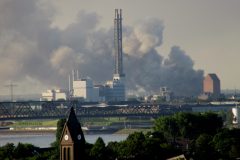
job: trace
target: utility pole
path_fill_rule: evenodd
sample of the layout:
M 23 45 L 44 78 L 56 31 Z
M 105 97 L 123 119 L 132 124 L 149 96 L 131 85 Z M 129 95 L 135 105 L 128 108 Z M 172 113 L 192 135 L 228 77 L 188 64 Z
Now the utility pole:
M 10 84 L 4 86 L 7 87 L 10 89 L 11 102 L 13 102 L 13 88 L 17 86 L 17 85 L 12 83 L 11 81 Z

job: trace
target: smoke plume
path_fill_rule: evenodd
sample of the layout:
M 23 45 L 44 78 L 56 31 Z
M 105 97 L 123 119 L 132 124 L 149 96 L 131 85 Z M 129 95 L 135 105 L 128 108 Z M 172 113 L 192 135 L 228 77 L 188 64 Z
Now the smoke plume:
M 52 28 L 52 20 L 55 13 L 54 10 L 47 2 L 38 0 L 33 1 L 31 0 L 0 0 L 0 7 L 0 80 L 1 84 L 5 84 L 10 80 L 21 83 L 29 83 L 29 90 L 34 90 L 35 82 L 44 88 L 53 87 L 66 88 L 68 75 L 72 69 L 78 69 L 81 77 L 89 76 L 97 83 L 103 83 L 107 80 L 112 79 L 113 67 L 113 28 L 99 28 L 100 17 L 95 13 L 88 13 L 84 11 L 80 11 L 75 22 L 69 25 L 64 29 Z M 164 59 L 156 49 L 162 45 L 164 27 L 162 22 L 157 19 L 147 19 L 134 26 L 128 26 L 124 24 L 123 32 L 124 70 L 126 74 L 127 86 L 127 90 L 138 91 L 150 93 L 157 92 L 161 86 L 167 86 L 177 94 L 188 95 L 195 95 L 201 92 L 201 83 L 203 76 L 203 70 L 193 70 L 194 64 L 190 57 L 179 47 L 173 46 L 168 58 Z M 23 92 L 28 92 L 25 87 Z

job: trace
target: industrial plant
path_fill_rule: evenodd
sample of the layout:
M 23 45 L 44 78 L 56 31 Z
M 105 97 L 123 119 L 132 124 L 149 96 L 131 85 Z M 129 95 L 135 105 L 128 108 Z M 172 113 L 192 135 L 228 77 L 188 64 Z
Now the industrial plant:
M 88 77 L 86 78 L 80 78 L 79 75 L 78 70 L 73 70 L 71 75 L 69 77 L 69 87 L 68 91 L 60 90 L 48 90 L 42 93 L 42 97 L 41 100 L 45 100 L 49 101 L 58 100 L 75 99 L 87 102 L 112 101 L 118 102 L 121 101 L 125 101 L 125 75 L 123 71 L 123 64 L 122 41 L 122 9 L 115 9 L 114 28 L 114 70 L 113 79 L 109 81 L 102 85 L 94 85 L 92 79 Z

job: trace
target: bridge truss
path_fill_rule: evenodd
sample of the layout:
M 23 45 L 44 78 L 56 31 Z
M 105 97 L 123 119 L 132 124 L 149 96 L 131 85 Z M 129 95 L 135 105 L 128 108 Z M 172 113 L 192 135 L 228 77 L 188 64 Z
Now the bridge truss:
M 111 105 L 104 107 L 97 107 L 97 103 L 87 104 L 76 101 L 27 101 L 25 102 L 0 102 L 0 120 L 36 119 L 53 119 L 66 118 L 71 107 L 74 107 L 77 116 L 81 118 L 82 117 L 131 117 L 135 116 L 142 117 L 157 117 L 161 115 L 167 115 L 172 114 L 176 112 L 183 111 L 183 108 L 176 106 L 171 106 L 151 104 L 136 104 L 122 105 L 114 106 L 116 105 Z

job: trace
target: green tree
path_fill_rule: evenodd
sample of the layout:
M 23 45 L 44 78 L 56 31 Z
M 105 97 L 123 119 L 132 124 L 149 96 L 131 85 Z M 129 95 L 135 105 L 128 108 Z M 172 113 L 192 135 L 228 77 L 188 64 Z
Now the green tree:
M 179 131 L 182 137 L 188 138 L 191 139 L 195 139 L 201 134 L 205 133 L 211 135 L 212 135 L 216 134 L 218 130 L 222 128 L 223 125 L 222 118 L 217 115 L 217 114 L 209 112 L 205 113 L 196 113 L 198 114 L 192 113 L 179 113 L 174 115 L 176 123 L 178 124 Z
M 214 135 L 223 127 L 223 123 L 222 116 L 221 118 L 218 114 L 210 112 L 205 112 L 207 113 L 202 113 L 200 117 L 201 117 L 200 120 L 200 126 L 202 133 L 205 133 L 210 135 Z
M 176 117 L 170 116 L 164 116 L 166 117 L 161 117 L 155 120 L 154 125 L 154 130 L 160 132 L 162 132 L 163 133 L 165 137 L 172 138 L 174 143 L 176 139 L 176 138 L 179 134 L 179 127 L 175 118 Z
M 3 159 L 14 159 L 12 158 L 13 156 L 13 155 L 15 147 L 13 143 L 7 143 L 6 145 L 0 148 L 0 157 Z
M 109 142 L 107 146 L 107 152 L 109 160 L 114 160 L 118 158 L 116 157 L 120 157 L 118 156 L 120 152 L 119 149 L 120 148 L 119 145 L 121 142 Z
M 141 132 L 136 132 L 134 133 L 129 135 L 125 141 L 119 142 L 118 149 L 118 159 L 136 159 L 140 160 L 143 159 L 144 150 L 145 150 L 144 146 L 145 138 L 144 134 Z
M 210 156 L 212 160 L 217 159 L 216 154 L 215 156 L 215 151 L 211 143 L 212 139 L 212 136 L 205 134 L 201 134 L 196 140 L 194 146 L 194 156 L 193 154 L 194 159 L 199 160 L 205 160 L 210 158 Z
M 166 139 L 163 134 L 164 133 L 158 132 L 148 132 L 145 136 L 145 140 L 143 145 L 144 151 L 143 156 L 141 156 L 145 159 L 158 160 L 166 159 L 170 157 L 171 157 L 172 153 L 176 151 L 175 150 L 172 146 L 173 145 L 168 144 Z
M 64 126 L 65 122 L 66 124 L 66 119 L 60 119 L 57 123 L 56 139 L 56 141 L 58 141 L 59 142 L 61 137 Z
M 231 148 L 229 152 L 229 157 L 233 159 L 239 158 L 240 156 L 240 135 L 239 137 L 240 133 L 240 129 L 231 129 L 230 132 L 230 134 L 232 138 L 232 143 L 233 141 Z
M 199 116 L 197 114 L 189 113 L 177 113 L 179 114 L 175 114 L 174 116 L 177 122 L 181 136 L 186 138 L 193 139 L 199 136 L 201 132 L 198 131 L 201 130 L 201 128 L 199 128 L 200 124 L 199 125 L 200 121 Z
M 102 138 L 100 136 L 96 141 L 92 148 L 91 147 L 90 153 L 90 157 L 92 157 L 92 159 L 97 160 L 105 160 L 107 159 L 106 150 L 105 144 Z
M 13 154 L 14 158 L 17 159 L 23 159 L 29 157 L 33 157 L 35 152 L 36 152 L 37 147 L 33 146 L 35 145 L 29 144 L 18 143 L 18 144 L 15 148 Z
M 215 149 L 218 154 L 218 156 L 224 159 L 228 159 L 229 157 L 229 152 L 231 149 L 232 144 L 233 142 L 233 138 L 232 138 L 229 130 L 227 129 L 223 129 L 223 130 L 217 133 L 213 138 L 212 144 L 213 144 Z

